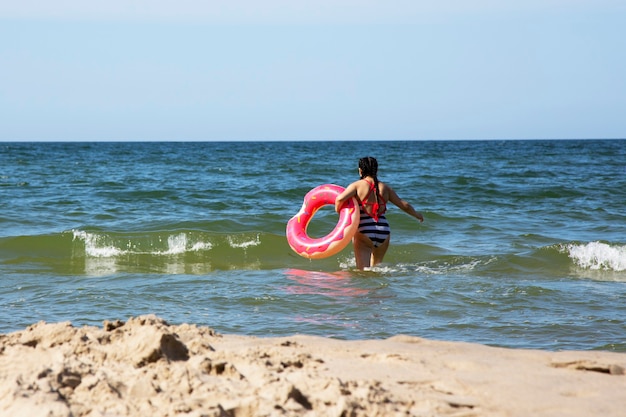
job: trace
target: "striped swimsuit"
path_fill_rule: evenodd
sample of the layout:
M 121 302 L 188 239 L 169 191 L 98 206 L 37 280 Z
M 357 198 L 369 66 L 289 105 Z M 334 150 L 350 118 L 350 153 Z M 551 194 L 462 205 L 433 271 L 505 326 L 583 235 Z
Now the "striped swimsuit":
M 388 222 L 384 215 L 386 208 L 386 202 L 382 202 L 383 210 L 379 215 L 379 205 L 378 201 L 372 203 L 367 201 L 372 192 L 375 192 L 375 184 L 370 182 L 370 189 L 368 194 L 361 203 L 360 221 L 358 231 L 366 235 L 371 240 L 376 248 L 386 241 L 390 234 L 390 227 Z M 371 205 L 373 217 L 369 215 L 366 210 L 366 205 Z

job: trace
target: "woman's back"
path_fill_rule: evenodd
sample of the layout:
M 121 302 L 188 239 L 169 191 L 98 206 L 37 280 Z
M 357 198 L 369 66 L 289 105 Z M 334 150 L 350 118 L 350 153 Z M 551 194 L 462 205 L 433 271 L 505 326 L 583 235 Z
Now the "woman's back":
M 378 182 L 378 195 L 377 195 L 373 179 L 369 178 L 365 178 L 357 182 L 357 196 L 361 206 L 361 210 L 366 212 L 370 216 L 376 218 L 385 213 L 387 198 L 385 198 L 385 191 L 388 197 L 388 188 L 383 182 Z

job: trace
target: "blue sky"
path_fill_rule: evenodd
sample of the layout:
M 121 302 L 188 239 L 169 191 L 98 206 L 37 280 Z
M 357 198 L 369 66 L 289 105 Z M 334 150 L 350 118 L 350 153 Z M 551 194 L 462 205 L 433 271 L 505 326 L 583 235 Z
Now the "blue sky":
M 23 140 L 383 140 L 589 138 L 626 138 L 626 3 L 622 0 L 530 0 L 523 2 L 444 0 L 435 2 L 416 0 L 327 0 L 309 1 L 283 0 L 175 1 L 151 0 L 87 2 L 83 0 L 22 0 L 0 5 L 0 141 Z

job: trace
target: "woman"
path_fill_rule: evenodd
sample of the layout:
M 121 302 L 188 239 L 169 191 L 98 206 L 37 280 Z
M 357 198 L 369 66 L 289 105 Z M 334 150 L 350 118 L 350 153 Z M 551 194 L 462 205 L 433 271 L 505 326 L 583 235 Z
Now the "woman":
M 388 248 L 390 239 L 390 227 L 384 215 L 387 202 L 391 202 L 410 215 L 423 222 L 423 215 L 415 210 L 409 203 L 399 197 L 391 187 L 384 183 L 379 181 L 377 177 L 378 164 L 376 159 L 372 157 L 366 157 L 359 160 L 359 170 L 360 180 L 354 182 L 347 187 L 344 192 L 337 197 L 335 203 L 335 210 L 339 213 L 343 203 L 355 196 L 360 206 L 360 221 L 358 231 L 353 238 L 353 245 L 357 269 L 363 269 L 381 263 Z

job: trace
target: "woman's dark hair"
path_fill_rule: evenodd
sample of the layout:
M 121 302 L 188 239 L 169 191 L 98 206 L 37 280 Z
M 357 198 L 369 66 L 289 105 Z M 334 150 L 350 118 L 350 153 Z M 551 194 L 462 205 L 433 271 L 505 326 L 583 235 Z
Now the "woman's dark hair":
M 376 201 L 379 202 L 380 200 L 379 189 L 378 185 L 379 181 L 377 177 L 378 163 L 376 159 L 372 157 L 364 157 L 359 160 L 359 167 L 361 170 L 361 179 L 362 179 L 368 176 L 372 177 L 374 181 L 376 197 Z

